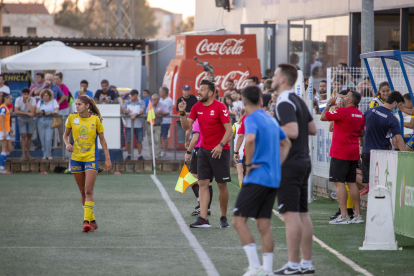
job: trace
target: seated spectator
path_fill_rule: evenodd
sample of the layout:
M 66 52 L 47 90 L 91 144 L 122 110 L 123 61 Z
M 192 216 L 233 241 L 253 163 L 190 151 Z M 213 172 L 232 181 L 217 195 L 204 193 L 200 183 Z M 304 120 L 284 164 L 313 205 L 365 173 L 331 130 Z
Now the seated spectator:
M 369 108 L 377 107 L 379 106 L 383 106 L 391 92 L 391 90 L 390 86 L 388 82 L 384 82 L 380 83 L 378 91 L 374 98 L 371 102 L 369 106 Z
M 167 106 L 160 102 L 160 96 L 157 94 L 153 94 L 151 98 L 154 112 L 156 116 L 154 120 L 153 130 L 154 134 L 154 140 L 155 158 L 159 160 L 161 153 L 161 147 L 160 143 L 161 135 L 161 124 L 163 120 L 163 116 L 171 114 L 170 113 L 167 107 Z M 147 131 L 150 153 L 152 159 L 152 134 L 150 130 L 149 126 Z M 148 109 L 147 107 L 146 113 L 148 113 Z
M 93 98 L 93 92 L 89 90 L 88 89 L 88 81 L 86 80 L 82 80 L 80 83 L 80 90 L 76 91 L 74 97 L 76 99 L 80 96 L 85 95 L 90 96 L 88 97 Z
M 19 116 L 17 121 L 21 138 L 21 143 L 22 155 L 20 161 L 32 158 L 30 152 L 32 138 L 36 125 L 36 118 L 34 118 L 36 110 L 36 100 L 30 96 L 30 92 L 29 88 L 22 88 L 22 96 L 18 97 L 15 102 L 15 114 L 22 115 L 26 116 Z
M 49 159 L 53 159 L 51 156 L 53 130 L 52 126 L 53 122 L 53 117 L 50 117 L 50 115 L 57 115 L 59 111 L 59 105 L 57 101 L 53 97 L 53 92 L 49 89 L 44 89 L 40 94 L 40 100 L 37 104 L 36 109 L 36 114 L 44 115 L 38 119 L 38 129 L 42 147 L 43 155 L 43 160 Z
M 118 103 L 118 99 L 117 95 L 115 91 L 109 89 L 109 84 L 108 80 L 105 79 L 101 81 L 101 85 L 102 89 L 98 89 L 95 94 L 94 98 L 97 103 L 100 104 L 105 104 Z
M 143 123 L 143 119 L 139 118 L 135 118 L 139 115 L 144 114 L 145 110 L 145 104 L 143 100 L 139 99 L 139 92 L 133 88 L 130 93 L 130 99 L 126 100 L 122 109 L 122 113 L 131 116 L 125 119 L 126 127 L 125 132 L 127 145 L 127 149 L 128 155 L 126 160 L 131 160 L 131 143 L 134 144 L 134 141 L 131 141 L 131 137 L 132 119 L 134 123 L 134 133 L 137 144 L 138 154 L 139 155 L 137 160 L 144 160 L 142 153 L 142 143 L 144 134 Z

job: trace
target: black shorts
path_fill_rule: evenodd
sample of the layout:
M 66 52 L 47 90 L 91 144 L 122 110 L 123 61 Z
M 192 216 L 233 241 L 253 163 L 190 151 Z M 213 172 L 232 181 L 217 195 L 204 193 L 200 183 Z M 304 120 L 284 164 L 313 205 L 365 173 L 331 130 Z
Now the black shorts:
M 299 212 L 304 213 L 308 212 L 308 180 L 311 170 L 311 166 L 310 164 L 306 166 L 282 166 L 282 177 L 278 191 L 278 208 L 280 213 L 291 212 Z
M 257 219 L 262 218 L 271 218 L 273 208 L 278 189 L 274 188 L 271 188 L 256 184 L 246 183 L 242 187 L 236 200 L 235 207 L 233 212 L 235 216 L 248 217 L 252 217 Z
M 246 172 L 246 163 L 245 159 L 246 159 L 244 155 L 242 159 L 243 172 L 243 176 L 245 176 Z
M 200 147 L 197 153 L 197 174 L 199 180 L 210 179 L 214 176 L 217 183 L 222 183 L 231 182 L 230 169 L 230 149 L 222 150 L 221 158 L 213 158 L 211 151 Z
M 339 159 L 335 158 L 331 158 L 329 176 L 329 181 L 333 182 L 348 183 L 355 183 L 356 181 L 356 170 L 358 167 L 358 160 L 352 161 Z
M 370 153 L 362 153 L 362 166 L 361 170 L 362 172 L 362 183 L 369 183 L 370 164 Z
M 191 158 L 189 172 L 190 170 L 190 173 L 198 175 L 197 174 L 197 153 L 199 149 L 200 148 L 195 148 L 192 153 Z

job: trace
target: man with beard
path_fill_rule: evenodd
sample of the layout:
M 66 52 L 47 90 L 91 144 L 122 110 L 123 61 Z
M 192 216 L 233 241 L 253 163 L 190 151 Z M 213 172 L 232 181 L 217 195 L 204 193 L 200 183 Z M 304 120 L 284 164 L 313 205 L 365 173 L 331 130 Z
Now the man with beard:
M 283 275 L 310 274 L 315 272 L 311 262 L 313 227 L 308 211 L 308 179 L 311 169 L 311 161 L 309 156 L 308 139 L 308 135 L 316 135 L 317 129 L 314 121 L 309 111 L 305 102 L 295 94 L 293 87 L 297 79 L 298 74 L 295 66 L 290 64 L 280 64 L 276 70 L 273 79 L 273 89 L 279 93 L 274 112 L 276 118 L 285 133 L 291 141 L 291 148 L 288 156 L 282 167 L 282 177 L 278 193 L 278 208 L 280 213 L 282 213 L 286 226 L 286 233 L 289 261 L 285 266 L 274 272 L 277 275 Z M 299 252 L 301 248 L 302 254 L 302 260 L 299 265 Z
M 336 106 L 336 97 L 332 97 L 328 102 L 326 107 L 321 115 L 321 121 L 335 121 L 333 132 L 332 143 L 330 151 L 331 160 L 330 165 L 329 180 L 335 183 L 341 214 L 340 216 L 330 222 L 330 224 L 339 224 L 360 223 L 364 222 L 360 213 L 360 197 L 359 190 L 356 184 L 356 170 L 358 166 L 359 152 L 359 138 L 364 136 L 365 121 L 364 117 L 357 107 L 361 99 L 361 95 L 355 91 L 349 91 L 340 103 L 341 108 L 331 112 L 327 112 L 330 106 Z M 355 209 L 355 217 L 351 220 L 347 211 L 347 204 L 348 194 L 345 185 L 346 181 Z
M 226 215 L 229 195 L 226 183 L 231 181 L 230 174 L 230 146 L 228 142 L 233 134 L 229 116 L 229 112 L 224 104 L 214 99 L 214 94 L 216 90 L 214 83 L 207 80 L 202 80 L 200 84 L 200 89 L 198 93 L 200 98 L 199 102 L 194 105 L 188 118 L 186 118 L 186 103 L 183 99 L 179 106 L 181 123 L 183 130 L 188 131 L 197 118 L 199 123 L 200 131 L 202 134 L 202 142 L 197 154 L 197 169 L 199 189 L 200 215 L 195 223 L 191 224 L 190 227 L 195 228 L 209 228 L 211 226 L 207 218 L 208 204 L 210 199 L 209 184 L 213 174 L 218 185 L 220 206 L 221 210 L 220 227 L 225 228 L 229 227 Z

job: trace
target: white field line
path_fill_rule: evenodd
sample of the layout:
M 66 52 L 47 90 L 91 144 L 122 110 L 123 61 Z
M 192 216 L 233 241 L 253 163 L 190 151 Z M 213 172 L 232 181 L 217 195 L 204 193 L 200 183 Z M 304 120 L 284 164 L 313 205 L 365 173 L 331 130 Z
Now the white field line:
M 197 255 L 199 259 L 207 273 L 208 276 L 219 276 L 219 274 L 211 260 L 203 249 L 199 243 L 196 238 L 189 229 L 183 218 L 175 205 L 169 197 L 165 189 L 162 184 L 155 175 L 151 175 L 151 177 L 159 189 L 162 196 L 166 202 L 173 215 L 185 237 L 186 237 L 189 243 Z
M 343 262 L 347 264 L 349 266 L 354 270 L 366 276 L 375 276 L 365 269 L 361 267 L 354 262 L 337 251 L 330 247 L 322 241 L 317 238 L 317 237 L 313 235 L 313 240 L 319 244 L 322 247 L 326 249 L 333 254 L 339 259 Z M 273 208 L 273 213 L 279 218 L 283 221 L 284 221 L 283 216 L 278 212 L 274 209 Z

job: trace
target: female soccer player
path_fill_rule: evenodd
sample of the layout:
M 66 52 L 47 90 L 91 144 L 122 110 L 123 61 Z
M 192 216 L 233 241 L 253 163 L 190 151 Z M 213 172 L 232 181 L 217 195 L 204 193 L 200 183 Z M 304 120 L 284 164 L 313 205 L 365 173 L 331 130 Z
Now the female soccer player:
M 65 124 L 66 128 L 63 138 L 66 146 L 67 151 L 72 153 L 70 164 L 71 169 L 81 193 L 84 212 L 83 232 L 87 232 L 97 230 L 98 228 L 93 211 L 94 205 L 93 190 L 99 167 L 99 152 L 97 142 L 98 135 L 105 154 L 105 168 L 107 171 L 111 170 L 112 166 L 106 141 L 104 135 L 104 129 L 100 112 L 93 99 L 86 95 L 76 98 L 76 107 L 77 113 L 70 114 Z M 73 147 L 69 141 L 69 135 L 71 131 L 74 141 Z
M 10 114 L 9 110 L 7 106 L 12 103 L 12 95 L 3 93 L 1 101 L 0 110 L 0 143 L 2 150 L 0 157 L 0 174 L 12 174 L 6 170 L 5 171 L 5 166 L 7 157 L 9 156 L 13 149 L 10 138 L 11 127 L 10 126 Z

